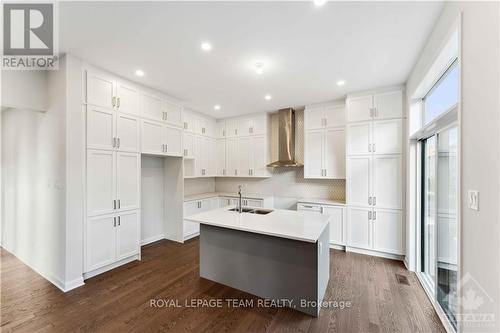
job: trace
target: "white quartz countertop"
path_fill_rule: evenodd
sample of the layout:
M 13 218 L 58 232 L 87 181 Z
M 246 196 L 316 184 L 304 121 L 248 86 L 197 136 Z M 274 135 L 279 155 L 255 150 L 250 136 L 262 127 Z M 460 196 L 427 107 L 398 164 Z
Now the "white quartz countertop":
M 345 201 L 335 200 L 330 199 L 310 198 L 300 198 L 298 201 L 298 203 L 308 203 L 312 204 L 331 205 L 340 205 L 344 206 L 346 204 Z
M 218 192 L 206 192 L 208 193 L 204 193 L 189 195 L 184 196 L 184 201 L 188 201 L 199 200 L 215 197 L 238 197 L 238 193 Z M 265 199 L 273 197 L 268 195 L 263 195 L 248 193 L 243 193 L 242 196 L 243 198 L 256 199 L 260 199 L 264 200 Z
M 249 213 L 240 213 L 228 210 L 236 206 L 228 206 L 226 207 L 217 209 L 185 217 L 184 220 L 192 222 L 248 232 L 291 239 L 295 240 L 315 243 L 328 224 L 328 220 L 329 216 L 318 213 L 275 209 L 270 213 L 265 215 L 261 215 Z

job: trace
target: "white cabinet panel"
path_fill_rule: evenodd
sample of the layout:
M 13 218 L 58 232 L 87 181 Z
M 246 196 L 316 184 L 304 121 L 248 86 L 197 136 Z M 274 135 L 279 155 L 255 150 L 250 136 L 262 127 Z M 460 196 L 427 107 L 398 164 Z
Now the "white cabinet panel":
M 345 116 L 345 106 L 343 105 L 329 105 L 331 106 L 326 106 L 324 112 L 325 123 L 325 127 L 329 128 L 336 127 L 341 127 L 345 126 L 346 121 Z
M 251 139 L 248 137 L 242 137 L 238 139 L 238 175 L 243 177 L 250 176 L 250 169 L 251 147 Z
M 172 125 L 182 127 L 183 125 L 182 108 L 183 107 L 179 105 L 168 101 L 164 101 L 165 118 L 166 122 Z
M 371 177 L 370 173 L 371 167 L 371 157 L 350 157 L 348 160 L 348 177 L 347 182 L 348 202 L 350 205 L 361 206 L 368 206 L 369 204 L 368 199 L 371 192 Z
M 263 113 L 265 114 L 260 114 L 253 117 L 249 132 L 250 132 L 251 135 L 262 135 L 267 133 L 267 114 Z
M 229 119 L 227 120 L 226 121 L 226 137 L 237 137 L 238 135 L 238 120 L 236 119 Z
M 217 139 L 216 142 L 215 156 L 214 157 L 216 162 L 216 166 L 215 175 L 218 176 L 225 176 L 226 174 L 226 143 L 225 139 Z
M 238 139 L 236 138 L 226 139 L 226 157 L 227 175 L 230 176 L 237 176 L 238 174 Z
M 304 112 L 304 129 L 306 130 L 319 129 L 324 127 L 324 108 L 322 107 L 317 107 L 307 108 L 307 106 Z
M 217 120 L 216 125 L 216 129 L 215 136 L 218 140 L 219 139 L 225 138 L 226 134 L 226 124 L 224 120 Z
M 402 212 L 398 210 L 385 210 L 377 209 L 373 211 L 373 248 L 378 251 L 395 254 L 404 254 L 404 241 L 403 243 L 404 236 Z
M 166 155 L 175 156 L 183 156 L 182 145 L 182 140 L 183 132 L 181 128 L 174 127 L 168 126 L 164 126 L 164 137 L 165 151 Z
M 87 122 L 86 126 L 87 130 L 87 148 L 102 149 L 107 149 L 109 150 L 114 149 L 114 142 L 113 140 L 115 135 L 114 130 L 114 110 L 88 105 L 87 108 Z
M 140 154 L 118 152 L 116 155 L 116 189 L 117 209 L 126 210 L 135 209 L 139 208 L 140 196 Z
M 373 202 L 374 206 L 383 208 L 398 209 L 402 208 L 402 159 L 400 155 L 388 155 L 384 156 L 374 156 L 372 164 L 373 169 L 372 173 L 373 177 Z
M 118 150 L 122 151 L 131 152 L 140 152 L 140 120 L 136 117 L 127 115 L 120 112 L 116 117 L 116 136 L 118 140 Z
M 87 82 L 86 89 L 86 99 L 87 103 L 93 105 L 111 109 L 114 107 L 115 85 L 113 79 L 105 74 L 94 71 L 87 71 L 86 78 Z
M 403 98 L 402 89 L 394 91 L 376 94 L 374 95 L 375 119 L 400 118 L 404 115 L 402 114 L 403 106 Z
M 193 115 L 195 126 L 195 133 L 198 135 L 205 135 L 206 128 L 207 124 L 207 120 L 205 117 L 196 115 Z
M 86 228 L 86 236 L 85 257 L 86 267 L 85 271 L 88 272 L 112 263 L 115 261 L 116 251 L 116 245 L 115 218 L 112 214 L 107 216 L 100 216 L 87 219 Z
M 138 116 L 140 115 L 140 97 L 139 90 L 135 87 L 125 82 L 118 81 L 116 85 L 117 89 L 116 97 L 117 96 L 116 106 L 119 111 L 122 112 Z
M 353 97 L 349 97 L 347 101 L 347 117 L 349 122 L 366 121 L 371 119 L 371 110 L 373 106 L 373 100 L 372 95 L 365 95 L 367 96 Z
M 246 136 L 251 135 L 252 120 L 253 119 L 249 118 L 238 119 L 237 135 L 240 136 Z
M 163 154 L 163 127 L 162 123 L 151 121 L 146 120 L 142 120 L 141 135 L 141 153 L 156 154 L 160 155 Z
M 310 130 L 306 131 L 305 135 L 304 150 L 304 178 L 321 178 L 323 175 L 323 145 L 324 141 L 323 137 L 324 129 L 319 129 L 317 130 Z
M 346 234 L 345 225 L 345 218 L 344 214 L 345 210 L 343 207 L 329 206 L 322 206 L 322 213 L 325 214 L 330 215 L 329 223 L 330 233 L 330 243 L 340 245 L 345 245 L 345 232 Z
M 349 246 L 368 249 L 371 248 L 371 221 L 369 218 L 369 213 L 371 213 L 371 210 L 367 208 L 362 208 L 348 207 L 348 238 L 347 245 Z
M 346 176 L 345 171 L 346 160 L 345 147 L 345 133 L 344 129 L 325 129 L 325 135 L 324 150 L 323 154 L 325 174 L 325 178 L 334 179 L 345 179 Z
M 130 212 L 122 213 L 117 216 L 116 235 L 116 260 L 120 260 L 131 256 L 140 253 L 140 227 L 139 216 L 138 211 L 132 211 Z
M 183 155 L 187 158 L 194 158 L 195 152 L 194 154 L 195 146 L 195 138 L 194 134 L 184 133 L 184 137 L 183 141 L 184 149 Z
M 183 127 L 185 131 L 191 133 L 195 133 L 196 128 L 195 127 L 195 117 L 193 113 L 186 111 L 184 111 L 183 114 L 183 121 L 184 125 Z
M 162 99 L 159 97 L 145 93 L 142 96 L 142 117 L 158 121 L 163 121 L 164 119 L 162 104 Z
M 251 136 L 250 157 L 251 161 L 250 170 L 250 176 L 259 177 L 263 177 L 268 176 L 267 163 L 267 142 L 265 136 Z
M 115 170 L 115 157 L 113 151 L 89 150 L 87 152 L 87 210 L 88 216 L 110 213 L 112 213 L 114 209 L 114 202 L 116 195 Z
M 398 154 L 402 153 L 402 120 L 396 119 L 397 120 L 375 121 L 373 123 L 373 152 L 377 154 Z
M 347 139 L 348 155 L 358 155 L 367 154 L 371 153 L 371 122 L 365 122 L 361 123 L 348 124 L 347 128 Z

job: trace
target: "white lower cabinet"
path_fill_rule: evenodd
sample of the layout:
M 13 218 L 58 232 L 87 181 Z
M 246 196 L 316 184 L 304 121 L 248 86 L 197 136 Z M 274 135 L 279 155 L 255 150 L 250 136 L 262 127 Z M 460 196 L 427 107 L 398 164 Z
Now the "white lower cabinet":
M 307 211 L 325 214 L 329 215 L 329 223 L 330 233 L 329 238 L 332 245 L 346 245 L 346 224 L 345 207 L 343 206 L 327 205 L 311 203 L 297 203 L 297 210 L 302 211 Z
M 363 207 L 348 207 L 348 236 L 347 245 L 351 247 L 398 255 L 404 255 L 404 228 L 402 214 L 402 210 L 380 209 L 375 209 Z
M 85 272 L 87 273 L 140 253 L 140 224 L 139 211 L 135 210 L 122 213 L 91 217 L 87 219 L 86 226 L 86 249 Z

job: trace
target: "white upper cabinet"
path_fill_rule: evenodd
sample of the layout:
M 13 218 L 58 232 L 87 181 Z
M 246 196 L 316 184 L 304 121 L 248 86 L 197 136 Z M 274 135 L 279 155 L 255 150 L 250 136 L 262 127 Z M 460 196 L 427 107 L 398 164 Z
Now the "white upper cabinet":
M 347 102 L 347 116 L 349 122 L 366 121 L 372 119 L 373 107 L 373 95 L 365 95 L 367 96 L 352 97 L 348 97 Z
M 403 93 L 402 89 L 396 89 L 394 90 L 360 96 L 349 96 L 347 99 L 347 112 L 348 122 L 354 122 L 372 120 L 378 120 L 399 118 L 403 118 Z
M 139 89 L 136 87 L 123 81 L 117 81 L 116 86 L 116 109 L 122 112 L 137 116 L 141 115 L 140 114 L 140 96 Z
M 346 122 L 345 115 L 345 105 L 341 104 L 342 105 L 338 105 L 334 104 L 336 105 L 329 105 L 325 106 L 325 111 L 324 115 L 325 121 L 325 127 L 329 128 L 336 127 L 341 127 L 345 126 Z
M 251 166 L 250 168 L 251 150 L 251 139 L 248 137 L 242 137 L 238 139 L 238 153 L 237 157 L 238 163 L 238 176 L 242 176 L 244 177 L 251 176 L 250 172 Z
M 218 176 L 226 176 L 227 171 L 226 170 L 226 141 L 223 139 L 217 139 L 216 141 L 216 145 L 215 154 L 214 158 L 216 162 L 216 166 L 215 175 Z
M 167 101 L 163 101 L 163 106 L 165 114 L 164 116 L 164 120 L 168 123 L 175 126 L 183 127 L 183 123 L 182 106 L 172 102 Z
M 226 137 L 226 124 L 225 120 L 218 120 L 216 121 L 215 138 L 220 139 L 222 139 Z
M 324 130 L 320 129 L 310 130 L 306 131 L 305 135 L 304 148 L 304 178 L 319 178 L 323 177 L 324 171 L 323 165 L 324 139 Z
M 238 120 L 237 135 L 240 136 L 247 136 L 252 135 L 251 130 L 253 123 L 251 118 L 242 118 Z
M 371 195 L 371 157 L 367 156 L 361 156 L 359 157 L 350 157 L 347 164 L 348 168 L 347 189 L 347 199 L 349 204 L 355 206 L 370 206 L 369 198 Z
M 164 146 L 165 144 L 164 151 L 165 155 L 174 156 L 183 156 L 183 147 L 182 142 L 183 132 L 181 128 L 165 125 L 164 128 Z
M 402 159 L 400 155 L 373 156 L 372 166 L 373 166 L 372 176 L 373 176 L 372 206 L 391 209 L 402 209 Z
M 87 174 L 86 178 L 87 182 L 86 188 L 87 194 L 87 200 L 86 204 L 87 208 L 87 215 L 90 216 L 111 213 L 116 209 L 116 181 L 115 172 L 116 168 L 115 163 L 115 154 L 113 151 L 97 150 L 87 150 Z
M 141 162 L 139 154 L 118 152 L 116 155 L 116 210 L 125 210 L 138 209 L 140 201 L 140 182 Z
M 324 128 L 345 127 L 345 106 L 342 104 L 329 104 L 321 106 L 316 105 L 311 107 L 307 106 L 304 112 L 304 126 L 305 130 Z
M 195 116 L 192 112 L 186 111 L 184 111 L 183 116 L 183 127 L 185 131 L 191 133 L 195 133 L 196 129 L 195 128 Z
M 206 131 L 207 123 L 207 119 L 203 116 L 198 115 L 194 115 L 195 123 L 195 134 L 200 135 L 205 135 Z
M 116 87 L 115 82 L 112 77 L 98 71 L 86 71 L 86 98 L 87 104 L 98 106 L 111 109 L 114 108 L 116 102 L 115 95 L 115 91 Z
M 233 118 L 234 119 L 230 119 L 226 120 L 226 137 L 237 137 L 238 135 L 238 120 Z
M 142 120 L 141 133 L 141 152 L 148 154 L 154 154 L 161 155 L 164 149 L 163 142 L 163 124 L 159 122 L 152 121 L 146 120 Z
M 374 119 L 402 118 L 403 102 L 403 94 L 402 90 L 398 90 L 389 92 L 379 93 L 374 95 Z
M 116 116 L 116 133 L 115 135 L 117 139 L 116 144 L 118 150 L 126 152 L 140 152 L 140 122 L 139 118 L 126 114 L 122 114 L 120 111 Z
M 387 120 L 377 121 L 373 122 L 372 150 L 373 153 L 378 154 L 402 154 L 402 119 L 394 119 L 392 120 Z
M 345 167 L 346 163 L 345 142 L 345 130 L 342 128 L 332 128 L 325 130 L 324 151 L 323 155 L 324 167 L 324 178 L 341 179 L 345 179 L 346 177 Z
M 307 107 L 304 111 L 304 127 L 306 130 L 315 129 L 319 129 L 324 127 L 324 108 L 322 107 Z
M 115 148 L 115 115 L 114 110 L 87 104 L 87 124 L 86 122 L 87 130 L 87 148 L 100 149 L 106 149 L 110 150 Z
M 231 138 L 226 140 L 226 168 L 227 166 L 226 174 L 229 176 L 238 176 L 238 160 L 237 158 L 239 153 L 238 146 L 238 139 L 236 138 Z
M 162 99 L 159 97 L 145 92 L 142 96 L 142 117 L 158 121 L 164 121 L 164 116 L 162 104 Z
M 186 158 L 194 158 L 195 152 L 194 148 L 195 146 L 195 138 L 193 134 L 188 133 L 184 133 L 183 144 L 184 148 L 183 155 Z
M 262 135 L 267 133 L 267 115 L 268 114 L 264 113 L 263 114 L 259 114 L 252 117 L 250 126 L 249 131 L 250 135 Z
M 371 153 L 372 135 L 372 122 L 362 122 L 360 123 L 356 123 L 348 124 L 347 129 L 347 145 L 348 155 L 362 155 Z
M 267 141 L 265 136 L 255 136 L 251 137 L 250 158 L 250 176 L 255 177 L 265 177 L 270 176 L 267 167 Z

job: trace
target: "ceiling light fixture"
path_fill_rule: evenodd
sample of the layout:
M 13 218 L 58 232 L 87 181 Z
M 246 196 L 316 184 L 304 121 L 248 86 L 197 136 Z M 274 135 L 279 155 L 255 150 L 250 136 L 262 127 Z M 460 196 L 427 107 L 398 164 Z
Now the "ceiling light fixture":
M 144 71 L 140 70 L 136 70 L 135 73 L 137 76 L 142 77 L 145 75 Z
M 220 110 L 221 108 L 221 106 L 219 105 L 214 105 L 214 109 L 216 110 Z
M 200 46 L 203 51 L 210 51 L 212 49 L 212 45 L 208 42 L 202 42 Z
M 313 0 L 314 5 L 318 7 L 322 6 L 328 1 L 326 0 Z
M 265 100 L 271 100 L 272 98 L 272 96 L 270 95 L 265 95 L 264 99 L 265 97 Z
M 344 86 L 345 85 L 345 81 L 341 80 L 340 79 L 337 83 L 337 86 L 341 87 L 339 86 Z
M 263 69 L 264 65 L 262 62 L 257 62 L 254 64 L 255 70 L 255 72 L 260 75 L 261 74 L 263 73 Z

